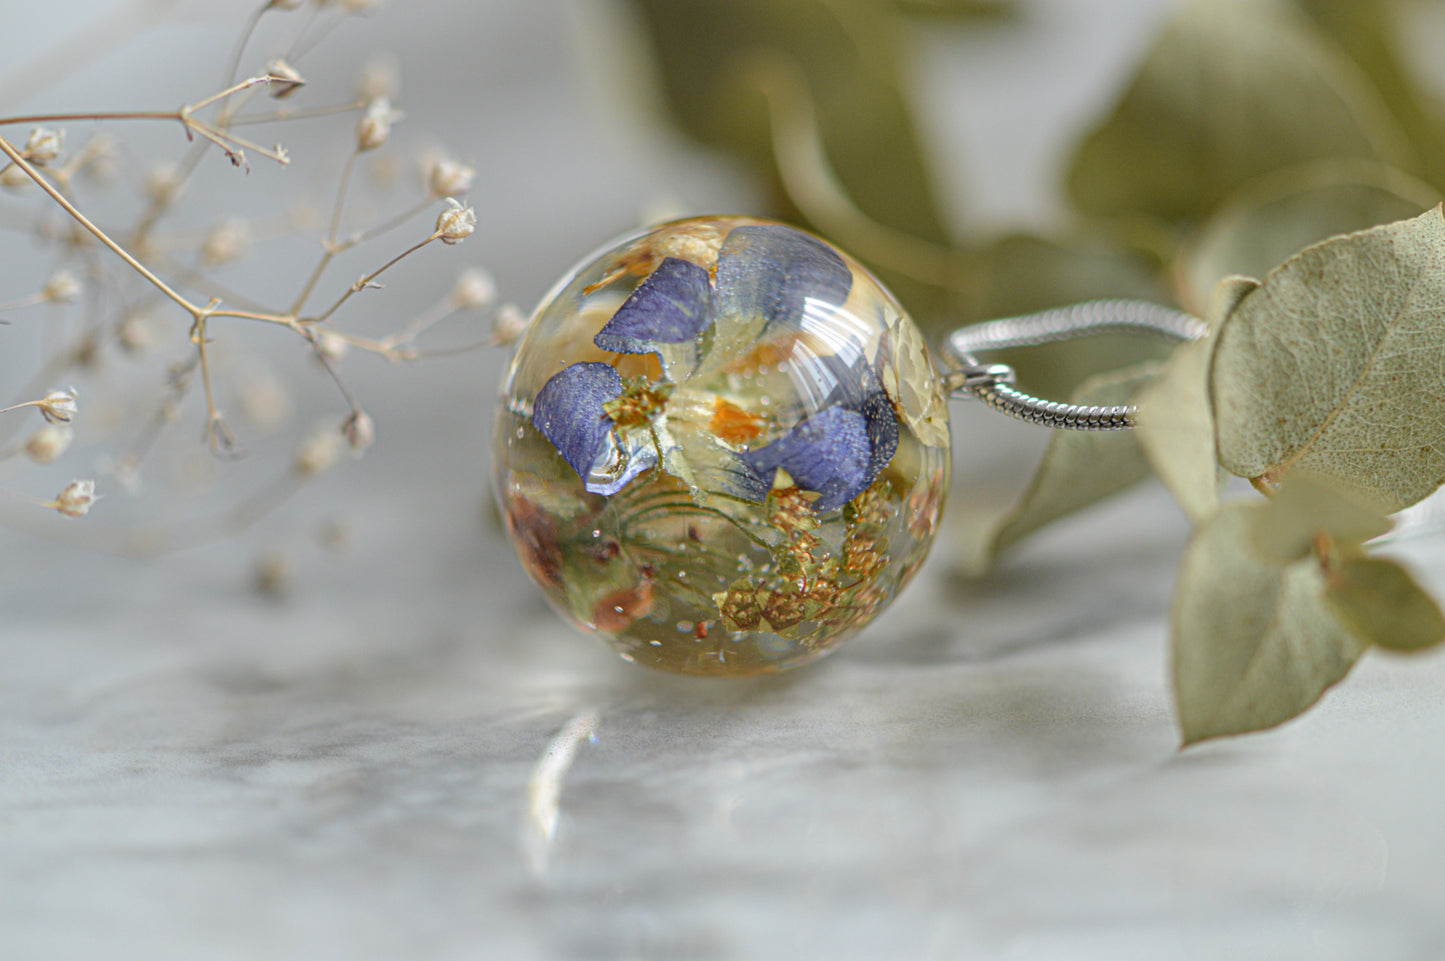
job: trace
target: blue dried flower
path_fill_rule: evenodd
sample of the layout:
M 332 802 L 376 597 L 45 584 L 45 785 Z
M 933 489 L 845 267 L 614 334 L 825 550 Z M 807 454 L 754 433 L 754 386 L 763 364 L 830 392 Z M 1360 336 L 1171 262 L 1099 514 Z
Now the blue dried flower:
M 585 489 L 593 493 L 609 495 L 617 492 L 635 477 L 656 464 L 657 453 L 647 448 L 625 451 L 619 448 L 612 433 L 614 424 L 603 408 L 605 402 L 621 395 L 622 383 L 619 373 L 609 363 L 581 362 L 570 365 L 551 377 L 539 392 L 533 404 L 532 422 L 585 482 Z
M 707 270 L 688 261 L 668 257 L 635 290 L 594 338 L 594 343 L 602 349 L 622 353 L 636 354 L 653 352 L 658 344 L 677 344 L 696 340 L 713 322 L 712 291 Z
M 743 225 L 730 231 L 719 249 L 715 288 L 706 269 L 684 259 L 668 257 L 637 287 L 593 340 L 603 350 L 632 354 L 657 353 L 669 378 L 681 383 L 704 371 L 711 373 L 770 330 L 810 331 L 809 303 L 840 306 L 847 300 L 853 279 L 851 270 L 833 249 L 805 233 L 782 225 Z M 741 498 L 762 502 L 771 488 L 774 471 L 781 466 L 801 488 L 821 494 L 812 506 L 819 512 L 836 509 L 863 491 L 894 456 L 900 436 L 895 414 L 872 369 L 845 337 L 829 352 L 797 364 L 798 385 L 821 410 L 772 443 L 740 454 L 724 449 L 717 466 L 706 468 L 720 485 Z M 624 450 L 602 404 L 621 394 L 621 378 L 610 364 L 590 362 L 571 365 L 549 379 L 534 403 L 533 421 L 594 493 L 611 494 L 656 463 L 663 453 L 645 445 Z M 701 358 L 705 337 L 720 319 L 728 331 L 707 342 L 715 356 Z M 691 358 L 675 349 L 689 345 L 694 349 Z

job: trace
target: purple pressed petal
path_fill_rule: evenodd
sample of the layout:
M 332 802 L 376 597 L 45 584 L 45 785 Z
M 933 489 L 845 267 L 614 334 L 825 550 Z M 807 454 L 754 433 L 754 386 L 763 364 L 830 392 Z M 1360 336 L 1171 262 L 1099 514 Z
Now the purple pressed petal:
M 802 231 L 782 225 L 750 225 L 737 227 L 728 234 L 720 250 L 717 271 L 717 302 L 720 316 L 740 322 L 762 317 L 764 331 L 779 324 L 800 328 L 806 301 L 811 299 L 834 305 L 844 304 L 852 284 L 852 271 L 832 248 Z
M 618 371 L 609 364 L 597 362 L 580 362 L 564 368 L 548 380 L 534 400 L 532 419 L 534 425 L 553 445 L 580 477 L 587 479 L 598 456 L 604 448 L 614 423 L 603 409 L 603 403 L 621 395 L 622 382 Z
M 676 258 L 666 258 L 633 292 L 593 340 L 601 349 L 622 353 L 639 354 L 653 352 L 658 344 L 676 344 L 693 340 L 702 334 L 712 322 L 712 293 L 707 270 L 688 261 Z
M 867 397 L 858 409 L 866 421 L 870 452 L 868 466 L 863 483 L 865 488 L 894 457 L 899 441 L 899 430 L 896 414 L 885 393 L 880 390 Z
M 805 420 L 777 441 L 739 456 L 753 471 L 768 479 L 776 468 L 783 468 L 800 488 L 821 494 L 812 504 L 814 511 L 825 512 L 840 507 L 867 487 L 871 456 L 868 420 L 863 414 L 841 407 L 831 407 Z

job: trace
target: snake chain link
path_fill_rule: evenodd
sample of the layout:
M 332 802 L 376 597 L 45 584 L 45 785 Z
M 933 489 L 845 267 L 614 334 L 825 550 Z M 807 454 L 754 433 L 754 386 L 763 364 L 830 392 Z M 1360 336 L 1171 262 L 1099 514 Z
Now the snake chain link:
M 1133 405 L 1104 407 L 1069 404 L 1037 398 L 1013 387 L 1014 371 L 1009 365 L 980 363 L 975 354 L 1005 348 L 1035 346 L 1083 335 L 1118 331 L 1150 333 L 1182 341 L 1203 338 L 1208 330 L 1200 320 L 1176 310 L 1144 301 L 1114 299 L 1092 301 L 1027 315 L 974 324 L 954 331 L 943 344 L 942 353 L 947 365 L 946 382 L 954 396 L 973 396 L 997 410 L 1026 421 L 1058 429 L 1093 430 L 1115 430 L 1135 427 Z

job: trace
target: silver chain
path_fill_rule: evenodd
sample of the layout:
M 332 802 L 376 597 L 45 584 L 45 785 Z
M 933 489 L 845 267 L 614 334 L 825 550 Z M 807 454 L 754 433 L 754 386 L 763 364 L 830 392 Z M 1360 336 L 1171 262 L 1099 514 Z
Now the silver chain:
M 1087 406 L 1050 401 L 1034 397 L 1014 387 L 1015 371 L 1009 365 L 980 363 L 975 354 L 991 350 L 1042 345 L 1083 335 L 1120 331 L 1156 334 L 1179 340 L 1200 339 L 1208 330 L 1199 319 L 1167 307 L 1137 300 L 1097 300 L 1027 315 L 984 322 L 955 330 L 942 344 L 942 356 L 948 368 L 944 379 L 953 396 L 974 396 L 995 409 L 1026 421 L 1058 429 L 1113 430 L 1134 428 L 1135 406 Z

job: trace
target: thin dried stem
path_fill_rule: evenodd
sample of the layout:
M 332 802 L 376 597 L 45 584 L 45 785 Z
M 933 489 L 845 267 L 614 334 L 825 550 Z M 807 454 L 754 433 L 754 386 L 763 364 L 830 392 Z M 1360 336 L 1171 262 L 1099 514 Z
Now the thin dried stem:
M 233 127 L 300 120 L 315 119 L 363 110 L 369 102 L 364 99 L 359 99 L 348 103 L 329 106 L 303 109 L 291 108 L 284 108 L 263 114 L 255 114 L 229 119 L 228 126 Z
M 329 319 L 352 295 L 373 284 L 375 278 L 400 261 L 431 243 L 441 236 L 439 232 L 433 232 L 430 236 L 403 251 L 369 274 L 364 276 L 357 281 L 323 313 L 315 317 L 298 319 L 302 323 L 313 323 Z

